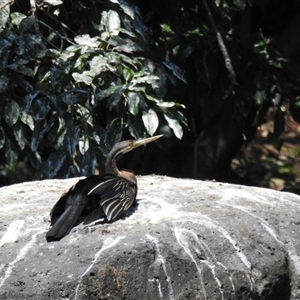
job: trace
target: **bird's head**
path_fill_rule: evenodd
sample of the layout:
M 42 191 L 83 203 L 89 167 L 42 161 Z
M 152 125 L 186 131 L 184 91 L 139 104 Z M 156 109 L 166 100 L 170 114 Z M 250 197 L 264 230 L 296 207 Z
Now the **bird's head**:
M 116 144 L 115 145 L 112 149 L 108 155 L 105 166 L 107 174 L 108 173 L 118 173 L 118 170 L 116 166 L 116 162 L 122 155 L 131 151 L 143 145 L 145 145 L 158 139 L 162 137 L 164 135 L 158 135 L 156 136 L 155 136 L 140 140 L 128 140 L 122 141 Z

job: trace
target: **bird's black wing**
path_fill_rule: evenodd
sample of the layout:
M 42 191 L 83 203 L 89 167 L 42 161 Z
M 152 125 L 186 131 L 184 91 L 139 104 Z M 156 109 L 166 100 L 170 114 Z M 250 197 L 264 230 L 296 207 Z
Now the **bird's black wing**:
M 47 232 L 46 237 L 47 240 L 56 240 L 60 239 L 69 233 L 74 226 L 78 220 L 84 209 L 87 207 L 88 199 L 87 193 L 94 184 L 99 181 L 97 176 L 91 176 L 87 178 L 82 180 L 70 188 L 70 190 L 61 197 L 54 206 L 51 211 L 50 214 L 52 228 Z
M 90 191 L 88 195 L 100 195 L 100 206 L 102 207 L 108 221 L 113 221 L 117 219 L 120 215 L 131 207 L 134 202 L 136 197 L 137 189 L 136 185 L 132 185 L 129 181 L 124 178 L 117 176 L 106 176 L 106 180 L 102 182 L 97 185 Z
M 72 228 L 73 228 L 79 217 L 83 209 L 84 205 L 79 203 L 78 205 L 68 205 L 62 214 L 53 225 L 48 232 L 47 231 L 46 238 L 47 240 L 51 240 L 60 239 L 69 233 Z

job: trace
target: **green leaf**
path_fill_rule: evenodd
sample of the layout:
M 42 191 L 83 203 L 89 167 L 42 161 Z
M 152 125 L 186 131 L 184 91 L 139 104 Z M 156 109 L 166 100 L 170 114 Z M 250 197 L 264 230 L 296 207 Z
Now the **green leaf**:
M 0 126 L 0 149 L 2 149 L 5 143 L 5 138 L 6 140 L 5 133 L 4 129 Z
M 113 50 L 122 51 L 126 53 L 139 52 L 145 51 L 144 50 L 143 46 L 132 41 L 128 39 L 124 39 L 118 36 L 113 36 L 109 38 L 108 43 L 116 48 Z
M 54 178 L 58 173 L 61 169 L 67 157 L 65 153 L 61 150 L 57 150 L 59 151 L 52 152 L 46 161 L 40 166 L 39 167 L 37 172 L 34 177 L 35 180 L 39 179 L 50 178 Z
M 49 101 L 45 96 L 44 98 L 36 99 L 34 101 L 30 109 L 35 120 L 41 120 L 45 119 L 47 115 L 51 108 Z
M 86 135 L 82 136 L 79 140 L 78 147 L 79 145 L 79 150 L 82 155 L 86 155 L 85 154 L 89 149 L 89 140 Z
M 36 90 L 28 94 L 24 97 L 23 96 L 21 106 L 26 112 L 31 106 L 32 102 L 36 97 L 39 93 L 40 91 L 38 90 Z M 29 85 L 28 90 L 30 87 Z
M 137 121 L 136 119 L 135 123 L 131 123 L 129 126 L 129 131 L 132 137 L 134 137 L 136 139 L 140 139 L 144 137 L 144 127 L 142 123 Z
M 63 4 L 63 1 L 59 0 L 44 0 L 43 2 L 47 3 L 53 6 L 57 6 Z
M 11 18 L 11 23 L 16 26 L 19 27 L 20 24 L 22 20 L 26 18 L 26 15 L 23 14 L 19 12 L 13 12 L 13 14 L 12 12 L 10 16 Z
M 264 90 L 257 90 L 254 96 L 255 103 L 258 105 L 260 105 L 265 101 L 266 95 Z
M 243 10 L 245 9 L 247 2 L 246 4 L 246 0 L 233 0 L 233 2 L 238 9 Z
M 90 73 L 91 71 L 94 75 L 95 76 L 100 74 L 105 70 L 107 69 L 107 58 L 101 55 L 100 55 L 93 57 L 93 58 L 90 62 L 89 60 L 90 69 Z
M 18 158 L 18 152 L 19 152 L 15 145 L 13 144 L 11 140 L 8 139 L 6 142 L 5 147 L 5 151 L 6 164 L 7 164 L 9 168 L 14 168 L 16 165 Z
M 0 78 L 0 93 L 3 93 L 7 88 L 9 82 L 9 78 L 5 75 L 1 75 Z
M 121 23 L 119 16 L 117 12 L 112 10 L 108 10 L 110 11 L 103 11 L 101 15 L 101 24 L 104 28 L 108 34 L 108 36 L 114 36 L 118 35 L 120 31 L 120 27 Z
M 85 46 L 84 45 L 88 46 L 92 48 L 98 48 L 100 44 L 100 43 L 96 37 L 91 38 L 88 34 L 83 34 L 85 35 L 76 36 L 74 39 L 77 44 L 81 45 Z
M 103 148 L 101 149 L 105 148 L 105 152 L 103 152 L 104 156 L 107 156 L 108 153 L 116 143 L 120 141 L 122 137 L 122 128 L 120 119 L 114 119 L 107 125 L 105 134 L 101 144 L 101 146 L 105 145 L 104 146 L 106 147 L 102 147 Z
M 20 108 L 18 104 L 18 103 L 13 100 L 9 100 L 4 109 L 4 116 L 6 123 L 10 126 L 14 125 L 18 120 L 20 116 Z
M 30 143 L 30 147 L 33 152 L 37 152 L 36 151 L 41 141 L 42 135 L 42 122 L 40 121 L 36 121 L 35 124 L 34 129 L 32 134 Z
M 164 114 L 164 118 L 165 118 L 169 126 L 173 131 L 175 135 L 178 139 L 181 139 L 183 135 L 183 131 L 182 127 L 177 119 L 175 119 L 170 116 L 166 114 Z
M 14 4 L 12 3 L 10 4 L 9 4 L 4 7 L 0 10 L 0 29 L 5 28 L 6 25 L 9 19 L 10 9 L 10 5 Z M 1 6 L 8 2 L 8 0 L 2 0 L 1 2 L 0 0 L 0 4 Z
M 81 131 L 79 126 L 73 126 L 69 127 L 64 137 L 64 140 L 63 147 L 66 152 L 69 156 L 73 156 L 75 149 L 79 142 L 79 138 L 80 132 Z
M 93 174 L 94 174 L 96 167 L 97 162 L 97 158 L 94 152 L 89 149 L 84 155 L 82 159 L 82 161 L 80 165 L 81 173 L 81 175 L 87 176 Z
M 136 115 L 139 113 L 139 105 L 141 96 L 137 93 L 132 92 L 128 92 L 126 96 L 128 105 L 129 112 L 135 116 Z
M 72 73 L 72 76 L 76 82 L 82 82 L 86 84 L 87 85 L 91 85 L 93 81 L 94 74 L 89 71 L 83 71 L 82 73 L 78 73 L 76 72 Z
M 32 69 L 24 66 L 25 65 L 19 65 L 15 63 L 13 64 L 7 65 L 7 68 L 11 69 L 17 72 L 27 76 L 32 77 L 34 76 L 34 73 Z
M 170 25 L 166 24 L 160 24 L 161 27 L 163 32 L 167 33 L 174 34 L 174 31 L 172 30 Z
M 173 76 L 177 77 L 180 80 L 185 83 L 187 83 L 187 82 L 184 71 L 176 65 L 173 63 L 169 61 L 164 61 L 162 64 L 168 69 L 172 72 Z
M 29 17 L 31 18 L 26 18 L 22 19 L 19 25 L 19 30 L 23 33 L 24 33 L 33 26 L 35 22 L 36 22 L 38 21 L 34 18 Z
M 22 150 L 24 149 L 26 144 L 27 144 L 27 141 L 24 133 L 23 126 L 20 125 L 20 123 L 18 123 L 13 126 L 13 131 L 16 141 L 17 141 L 20 148 Z
M 159 124 L 159 120 L 157 115 L 155 111 L 151 109 L 147 110 L 149 111 L 144 111 L 142 117 L 143 122 L 146 130 L 149 135 L 152 136 L 155 132 L 156 131 Z
M 33 118 L 30 113 L 23 111 L 20 116 L 20 120 L 25 124 L 33 131 L 34 129 L 34 122 Z

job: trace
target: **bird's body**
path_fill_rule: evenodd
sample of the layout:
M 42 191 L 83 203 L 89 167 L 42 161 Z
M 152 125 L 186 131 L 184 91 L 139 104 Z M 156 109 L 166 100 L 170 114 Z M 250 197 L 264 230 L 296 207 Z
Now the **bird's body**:
M 123 170 L 119 171 L 116 164 L 118 158 L 137 147 L 155 140 L 162 136 L 157 136 L 139 141 L 124 141 L 116 144 L 108 155 L 105 166 L 106 175 L 93 175 L 81 180 L 76 184 L 66 193 L 59 199 L 52 209 L 50 215 L 52 228 L 47 233 L 46 237 L 47 241 L 58 240 L 68 234 L 73 227 L 82 221 L 84 224 L 88 224 L 99 219 L 104 218 L 108 221 L 114 221 L 119 217 L 133 205 L 136 199 L 137 191 L 137 181 L 133 172 L 128 170 Z

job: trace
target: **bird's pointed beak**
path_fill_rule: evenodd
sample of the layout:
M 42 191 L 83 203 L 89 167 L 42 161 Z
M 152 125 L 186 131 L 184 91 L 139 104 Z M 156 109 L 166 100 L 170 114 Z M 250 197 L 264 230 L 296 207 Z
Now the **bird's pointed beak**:
M 128 152 L 136 148 L 149 143 L 154 141 L 162 137 L 164 135 L 158 135 L 148 138 L 140 140 L 134 141 L 133 142 L 130 148 L 125 152 L 124 153 Z

